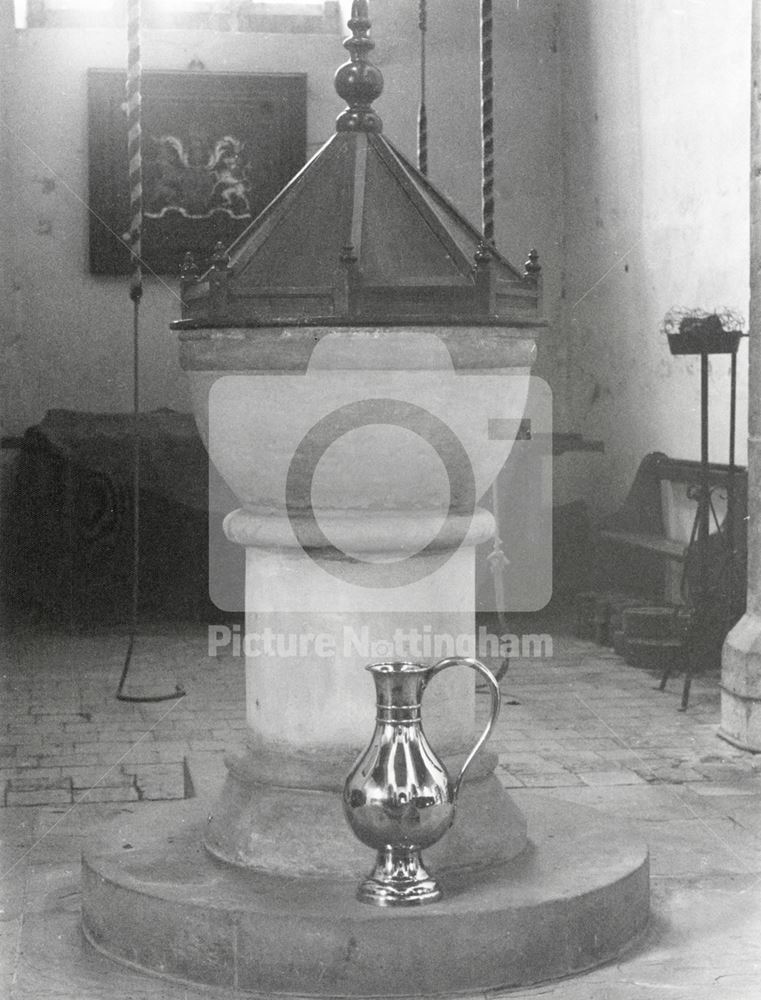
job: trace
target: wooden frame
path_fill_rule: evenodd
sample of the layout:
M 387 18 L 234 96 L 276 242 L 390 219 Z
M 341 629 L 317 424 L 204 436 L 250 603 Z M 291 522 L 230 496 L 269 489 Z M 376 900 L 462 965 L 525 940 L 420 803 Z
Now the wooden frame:
M 301 167 L 306 159 L 306 76 L 302 74 L 245 74 L 194 72 L 144 72 L 142 109 L 144 211 L 142 248 L 146 272 L 177 275 L 185 253 L 190 251 L 202 266 L 218 240 L 229 246 Z M 129 195 L 126 116 L 124 111 L 125 73 L 112 70 L 88 71 L 89 169 L 89 263 L 92 274 L 127 274 L 130 269 L 129 252 L 123 240 L 129 222 Z

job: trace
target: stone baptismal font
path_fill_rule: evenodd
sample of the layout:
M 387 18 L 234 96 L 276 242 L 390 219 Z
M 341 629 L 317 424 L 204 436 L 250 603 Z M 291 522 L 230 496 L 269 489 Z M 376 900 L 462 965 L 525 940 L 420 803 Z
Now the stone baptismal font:
M 336 74 L 336 90 L 347 103 L 333 136 L 230 248 L 218 248 L 207 271 L 198 275 L 189 263 L 183 278 L 183 317 L 175 323 L 198 425 L 215 466 L 241 505 L 224 519 L 225 535 L 245 549 L 246 683 L 247 745 L 227 760 L 227 779 L 215 798 L 156 806 L 121 823 L 84 854 L 83 927 L 89 942 L 115 960 L 171 978 L 269 995 L 394 996 L 469 992 L 531 983 L 591 968 L 619 953 L 646 925 L 649 902 L 647 850 L 605 818 L 528 793 L 510 796 L 495 775 L 497 756 L 487 745 L 470 766 L 459 793 L 455 823 L 424 856 L 443 896 L 423 906 L 384 909 L 356 900 L 357 887 L 373 868 L 373 852 L 353 835 L 341 808 L 344 782 L 373 731 L 375 700 L 367 664 L 377 659 L 432 659 L 423 640 L 431 635 L 474 636 L 476 547 L 493 539 L 495 518 L 478 504 L 509 456 L 526 411 L 536 339 L 542 328 L 538 274 L 514 269 L 386 139 L 373 105 L 383 80 L 371 61 L 367 2 L 353 5 L 348 61 Z M 456 776 L 478 735 L 475 674 L 459 667 L 435 675 L 425 696 L 425 734 L 451 776 Z

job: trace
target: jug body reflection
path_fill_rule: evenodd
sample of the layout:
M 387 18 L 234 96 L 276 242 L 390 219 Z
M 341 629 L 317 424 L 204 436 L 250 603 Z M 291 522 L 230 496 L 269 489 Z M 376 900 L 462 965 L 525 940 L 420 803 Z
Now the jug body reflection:
M 345 783 L 343 798 L 344 812 L 351 828 L 360 841 L 377 851 L 376 865 L 370 876 L 361 883 L 357 895 L 360 900 L 382 906 L 413 905 L 434 901 L 442 896 L 439 884 L 425 869 L 420 852 L 436 843 L 452 825 L 460 785 L 467 768 L 488 737 L 500 709 L 499 688 L 491 672 L 479 661 L 461 658 L 448 658 L 430 667 L 402 661 L 370 664 L 367 668 L 375 681 L 377 709 L 375 728 L 369 745 L 354 766 Z M 483 675 L 489 684 L 492 706 L 489 722 L 465 761 L 454 782 L 428 743 L 422 727 L 421 703 L 424 690 L 431 679 L 442 670 L 455 665 L 469 666 Z

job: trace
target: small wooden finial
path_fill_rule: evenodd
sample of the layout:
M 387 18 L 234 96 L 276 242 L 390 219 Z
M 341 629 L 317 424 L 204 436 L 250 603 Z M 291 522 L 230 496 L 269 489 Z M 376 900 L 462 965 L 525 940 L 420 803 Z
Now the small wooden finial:
M 335 75 L 334 84 L 338 95 L 346 101 L 348 106 L 336 120 L 337 131 L 382 132 L 382 121 L 371 105 L 383 91 L 383 78 L 379 69 L 369 61 L 368 54 L 375 46 L 369 35 L 370 25 L 368 0 L 353 0 L 351 16 L 348 22 L 352 35 L 344 41 L 344 47 L 349 51 L 351 58 L 338 69 Z
M 194 255 L 189 251 L 185 253 L 180 269 L 180 276 L 181 282 L 188 284 L 195 282 L 199 274 L 199 268 L 195 261 Z
M 339 253 L 339 263 L 336 271 L 334 292 L 336 309 L 336 315 L 343 316 L 353 316 L 356 312 L 359 278 L 358 257 L 355 247 L 347 241 L 342 247 Z
M 477 266 L 483 266 L 492 260 L 494 251 L 494 244 L 483 239 L 478 244 L 474 257 Z
M 217 241 L 212 252 L 210 263 L 216 270 L 226 270 L 229 264 L 229 256 L 222 241 Z
M 224 314 L 227 308 L 227 281 L 229 274 L 229 266 L 230 258 L 223 243 L 219 240 L 215 245 L 210 259 L 209 282 L 210 299 L 212 311 L 218 315 Z
M 529 251 L 527 259 L 524 264 L 524 276 L 528 278 L 537 278 L 541 272 L 542 269 L 539 263 L 539 258 L 538 251 L 533 248 Z
M 495 314 L 496 306 L 496 280 L 493 267 L 494 254 L 495 250 L 493 244 L 485 240 L 481 240 L 478 245 L 474 256 L 475 264 L 474 271 L 476 292 L 480 311 L 486 315 L 491 316 Z

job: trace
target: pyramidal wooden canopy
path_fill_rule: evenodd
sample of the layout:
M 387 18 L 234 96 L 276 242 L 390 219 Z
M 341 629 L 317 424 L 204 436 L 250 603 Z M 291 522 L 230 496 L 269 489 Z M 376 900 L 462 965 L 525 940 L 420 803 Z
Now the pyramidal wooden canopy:
M 366 0 L 355 0 L 349 25 L 353 35 L 344 42 L 352 58 L 336 72 L 335 87 L 349 105 L 337 120 L 337 131 L 227 250 L 218 243 L 208 269 L 202 275 L 188 258 L 182 276 L 183 319 L 173 324 L 174 328 L 322 324 L 487 323 L 536 324 L 539 305 L 539 268 L 532 253 L 522 273 L 509 264 L 420 172 L 382 135 L 382 123 L 370 103 L 382 92 L 382 75 L 366 58 L 372 47 Z

